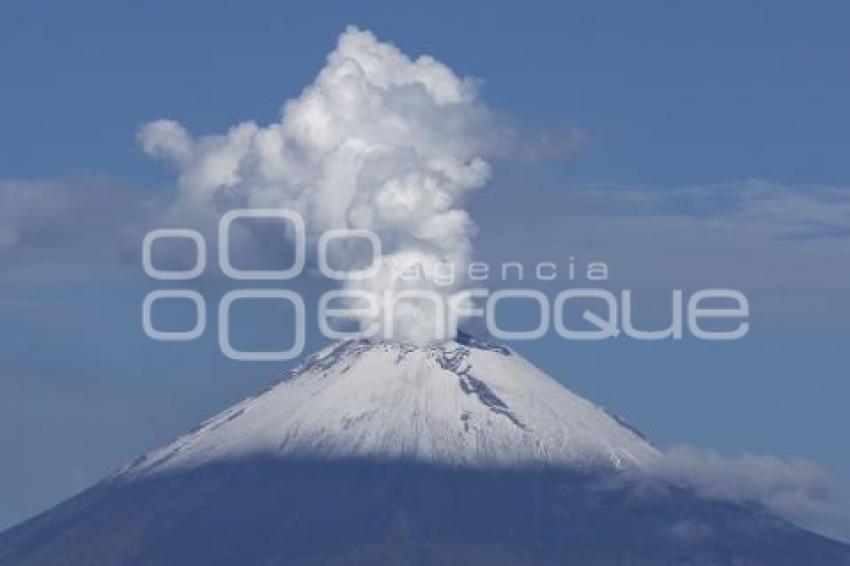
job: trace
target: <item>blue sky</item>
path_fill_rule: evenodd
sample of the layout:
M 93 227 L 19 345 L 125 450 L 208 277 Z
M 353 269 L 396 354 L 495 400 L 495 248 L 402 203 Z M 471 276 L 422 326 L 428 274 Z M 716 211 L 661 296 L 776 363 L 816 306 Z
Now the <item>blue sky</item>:
M 850 253 L 850 133 L 847 4 L 757 3 L 558 3 L 396 6 L 376 3 L 214 3 L 39 2 L 8 6 L 0 25 L 0 245 L 4 226 L 26 236 L 0 249 L 0 529 L 45 508 L 267 383 L 282 369 L 274 364 L 239 364 L 220 356 L 211 333 L 195 343 L 156 344 L 141 333 L 140 300 L 153 286 L 143 275 L 131 226 L 148 213 L 143 203 L 172 195 L 176 174 L 143 154 L 135 138 L 141 124 L 164 117 L 178 120 L 195 134 L 220 133 L 241 120 L 275 121 L 282 104 L 310 84 L 347 24 L 357 24 L 414 56 L 425 53 L 482 82 L 482 100 L 534 144 L 581 137 L 579 147 L 541 159 L 496 159 L 492 182 L 471 199 L 470 210 L 480 228 L 475 253 L 486 260 L 601 260 L 611 264 L 611 288 L 633 287 L 646 295 L 645 320 L 663 319 L 663 298 L 672 288 L 731 287 L 746 290 L 752 304 L 751 333 L 739 343 L 566 344 L 555 335 L 517 347 L 576 391 L 618 412 L 662 445 L 687 444 L 728 454 L 751 452 L 810 459 L 831 471 L 850 492 L 850 459 L 843 436 L 849 425 L 847 260 Z M 214 282 L 202 282 L 211 293 L 221 292 Z M 311 335 L 308 350 L 322 342 Z

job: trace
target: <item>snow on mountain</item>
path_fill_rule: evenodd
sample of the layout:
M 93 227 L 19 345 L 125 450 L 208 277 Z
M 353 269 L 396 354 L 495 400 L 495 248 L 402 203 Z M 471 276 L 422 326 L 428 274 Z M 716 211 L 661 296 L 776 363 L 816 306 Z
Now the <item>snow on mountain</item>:
M 138 566 L 449 565 L 464 564 L 511 565 L 654 566 L 671 564 L 697 566 L 850 566 L 850 547 L 792 525 L 756 503 L 710 500 L 651 475 L 659 453 L 640 435 L 602 409 L 572 393 L 511 350 L 462 335 L 455 341 L 422 348 L 393 343 L 344 342 L 319 352 L 266 391 L 227 410 L 163 448 L 155 450 L 86 491 L 0 535 L 0 566 Z
M 511 350 L 462 335 L 457 340 L 426 347 L 416 347 L 393 342 L 373 343 L 348 341 L 325 348 L 264 393 L 229 408 L 171 444 L 149 454 L 119 474 L 127 477 L 202 465 L 252 455 L 287 457 L 400 459 L 466 466 L 501 466 L 547 464 L 621 469 L 646 466 L 658 453 L 643 437 L 602 409 L 576 395 Z

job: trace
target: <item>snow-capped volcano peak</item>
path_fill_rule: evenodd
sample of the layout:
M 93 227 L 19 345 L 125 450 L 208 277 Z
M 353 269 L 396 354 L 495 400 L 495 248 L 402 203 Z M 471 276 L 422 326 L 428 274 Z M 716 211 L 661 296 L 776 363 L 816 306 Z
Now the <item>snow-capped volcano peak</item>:
M 643 437 L 604 410 L 574 394 L 512 350 L 461 334 L 456 340 L 423 347 L 391 342 L 373 343 L 353 341 L 337 343 L 315 354 L 269 389 L 226 410 L 164 448 L 153 451 L 123 471 L 121 475 L 143 475 L 255 455 L 307 458 L 355 458 L 409 460 L 465 466 L 562 465 L 577 467 L 633 468 L 646 466 L 658 453 Z
M 461 336 L 455 341 L 424 347 L 390 343 L 344 342 L 319 352 L 266 391 L 219 414 L 190 433 L 46 513 L 0 535 L 0 566 L 80 566 L 95 563 L 106 566 L 268 564 L 574 564 L 593 565 L 724 564 L 788 566 L 802 564 L 850 564 L 849 548 L 798 528 L 752 504 L 708 500 L 650 477 L 657 451 L 635 432 L 598 407 L 573 394 L 511 350 Z

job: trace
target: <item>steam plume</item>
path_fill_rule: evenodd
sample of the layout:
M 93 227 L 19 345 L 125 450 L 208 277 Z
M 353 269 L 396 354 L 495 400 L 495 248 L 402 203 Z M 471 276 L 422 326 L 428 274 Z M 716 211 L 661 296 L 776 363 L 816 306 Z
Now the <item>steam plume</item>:
M 434 291 L 444 298 L 464 285 L 460 276 L 451 284 L 441 284 L 434 275 L 436 266 L 449 264 L 457 275 L 464 273 L 469 262 L 475 225 L 463 207 L 464 196 L 487 183 L 491 168 L 483 158 L 493 152 L 500 135 L 489 111 L 479 102 L 476 83 L 426 55 L 413 60 L 392 45 L 378 41 L 372 33 L 351 27 L 341 35 L 324 68 L 299 97 L 285 103 L 280 121 L 263 127 L 249 121 L 235 125 L 225 134 L 193 138 L 179 123 L 164 119 L 143 126 L 139 138 L 146 153 L 172 161 L 179 169 L 179 207 L 197 213 L 204 211 L 216 214 L 236 207 L 289 208 L 303 214 L 311 241 L 330 228 L 366 228 L 378 234 L 383 247 L 383 267 L 376 278 L 346 283 L 350 287 L 375 291 L 414 289 Z M 394 320 L 395 339 L 422 343 L 433 338 L 433 309 L 429 301 L 418 301 L 399 308 Z M 363 325 L 377 321 L 385 332 L 382 316 L 360 320 Z M 400 275 L 421 269 L 424 276 L 416 279 Z M 361 259 L 355 254 L 342 254 L 352 265 Z

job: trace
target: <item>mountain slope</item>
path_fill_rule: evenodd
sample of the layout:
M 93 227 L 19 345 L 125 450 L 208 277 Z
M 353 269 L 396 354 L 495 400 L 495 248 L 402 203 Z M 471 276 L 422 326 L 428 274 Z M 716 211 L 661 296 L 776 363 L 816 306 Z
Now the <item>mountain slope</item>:
M 233 406 L 169 446 L 150 454 L 123 473 L 130 475 L 155 472 L 258 454 L 281 457 L 404 459 L 466 466 L 550 464 L 623 468 L 646 465 L 657 453 L 643 438 L 598 407 L 577 396 L 510 350 L 465 338 L 422 349 L 396 343 L 345 342 L 324 350 L 263 394 Z
M 708 501 L 651 477 L 649 469 L 658 452 L 642 437 L 603 410 L 569 392 L 512 351 L 462 336 L 458 341 L 421 349 L 397 344 L 343 343 L 322 351 L 268 390 L 227 410 L 162 449 L 154 450 L 91 489 L 0 536 L 0 566 L 54 565 L 194 565 L 391 564 L 770 565 L 850 565 L 848 547 L 795 527 L 757 506 Z

